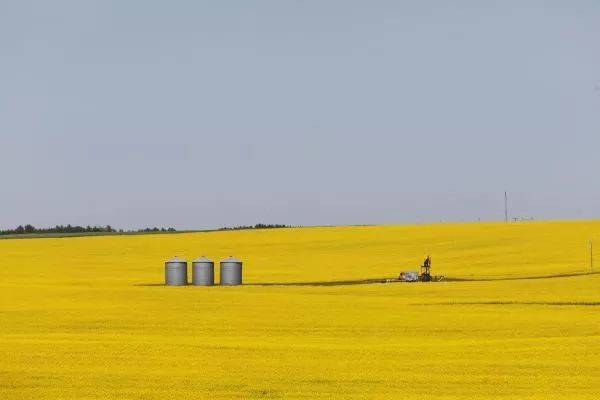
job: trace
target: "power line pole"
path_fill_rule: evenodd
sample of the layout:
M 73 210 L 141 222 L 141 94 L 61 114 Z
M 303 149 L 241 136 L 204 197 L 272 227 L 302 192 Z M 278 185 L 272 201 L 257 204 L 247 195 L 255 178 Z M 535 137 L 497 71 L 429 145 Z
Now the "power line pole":
M 505 190 L 504 194 L 505 206 L 505 222 L 508 222 L 508 208 L 507 197 L 507 193 Z

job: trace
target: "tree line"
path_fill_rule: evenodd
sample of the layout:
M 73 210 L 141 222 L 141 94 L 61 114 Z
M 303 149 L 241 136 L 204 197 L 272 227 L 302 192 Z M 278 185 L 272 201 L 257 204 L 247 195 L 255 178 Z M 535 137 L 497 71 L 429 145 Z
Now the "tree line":
M 171 227 L 166 228 L 162 227 L 149 227 L 136 230 L 132 230 L 114 229 L 111 225 L 99 226 L 94 226 L 86 225 L 88 226 L 70 225 L 57 225 L 53 227 L 43 228 L 37 228 L 30 224 L 20 225 L 14 229 L 0 230 L 0 235 L 29 234 L 43 234 L 66 233 L 115 233 L 150 232 L 175 232 L 176 230 Z
M 235 230 L 256 229 L 265 229 L 282 228 L 286 228 L 290 227 L 290 226 L 282 224 L 269 224 L 257 223 L 259 224 L 251 225 L 245 225 L 230 227 L 224 227 L 217 229 L 221 231 L 224 230 Z
M 99 226 L 85 226 L 66 224 L 68 225 L 57 225 L 53 227 L 43 228 L 37 228 L 29 223 L 25 225 L 20 225 L 13 229 L 0 230 L 0 235 L 38 234 L 65 234 L 88 233 L 133 233 L 166 232 L 176 232 L 176 229 L 172 227 L 148 227 L 135 230 L 114 229 L 111 225 Z M 260 223 L 253 225 L 244 225 L 229 227 L 222 227 L 217 229 L 218 231 L 233 230 L 262 229 L 287 228 L 291 226 L 280 224 L 269 224 Z

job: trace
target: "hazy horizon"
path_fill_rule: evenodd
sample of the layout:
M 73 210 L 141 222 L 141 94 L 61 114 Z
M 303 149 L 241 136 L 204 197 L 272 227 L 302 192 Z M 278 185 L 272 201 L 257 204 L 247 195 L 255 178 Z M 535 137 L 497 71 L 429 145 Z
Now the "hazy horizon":
M 542 219 L 600 219 L 600 188 L 596 183 L 600 140 L 600 1 L 515 1 L 498 4 L 463 1 L 452 2 L 340 1 L 173 2 L 59 1 L 7 1 L 0 3 L 0 119 L 2 172 L 0 229 L 30 223 L 39 228 L 59 224 L 112 226 L 127 229 L 155 226 L 195 229 L 262 223 L 298 225 L 349 225 L 504 219 L 504 190 L 509 192 L 509 216 Z

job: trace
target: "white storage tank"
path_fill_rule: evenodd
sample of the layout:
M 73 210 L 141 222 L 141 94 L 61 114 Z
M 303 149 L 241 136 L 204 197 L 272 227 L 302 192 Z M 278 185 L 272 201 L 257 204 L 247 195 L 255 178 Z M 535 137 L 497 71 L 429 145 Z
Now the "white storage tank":
M 231 256 L 220 262 L 220 285 L 242 285 L 242 262 L 238 259 Z
M 176 256 L 165 262 L 165 284 L 171 286 L 178 286 L 187 285 L 187 261 L 186 261 Z
M 202 256 L 192 261 L 192 284 L 199 286 L 210 286 L 214 285 L 214 262 L 205 256 Z

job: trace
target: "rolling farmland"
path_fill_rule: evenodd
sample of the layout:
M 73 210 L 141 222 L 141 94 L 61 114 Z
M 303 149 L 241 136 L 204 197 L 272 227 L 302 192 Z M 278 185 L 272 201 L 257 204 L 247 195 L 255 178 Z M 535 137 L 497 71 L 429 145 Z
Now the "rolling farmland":
M 600 395 L 600 275 L 590 272 L 588 239 L 600 239 L 600 221 L 568 221 L 556 222 L 487 223 L 346 227 L 326 227 L 198 233 L 0 240 L 0 399 L 9 399 L 324 398 L 418 399 L 431 397 L 443 399 L 497 398 L 542 399 L 556 398 L 597 399 Z M 236 287 L 163 287 L 164 261 L 175 254 L 188 260 L 204 254 L 217 261 L 232 254 L 244 260 L 244 285 Z M 432 283 L 364 283 L 397 276 L 401 270 L 415 270 L 428 253 L 433 257 L 433 274 L 445 275 L 449 281 Z

